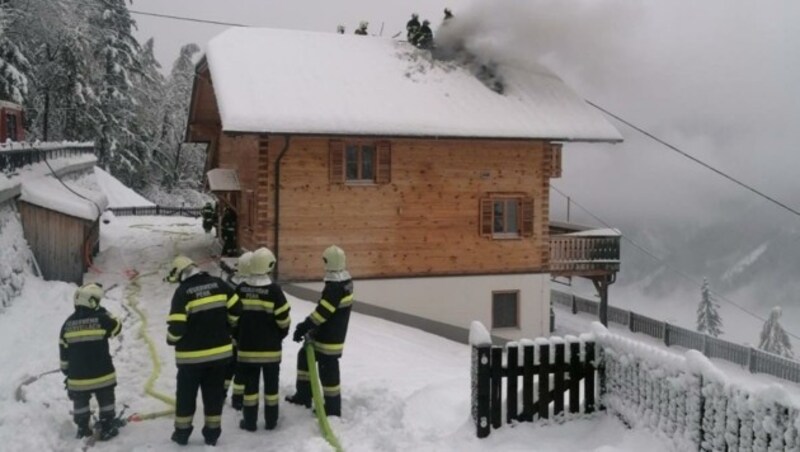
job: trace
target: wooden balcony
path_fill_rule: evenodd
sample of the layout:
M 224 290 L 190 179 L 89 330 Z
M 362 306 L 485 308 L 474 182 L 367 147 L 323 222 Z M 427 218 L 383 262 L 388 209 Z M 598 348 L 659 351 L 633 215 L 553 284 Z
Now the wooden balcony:
M 552 276 L 578 276 L 591 278 L 599 276 L 612 275 L 620 270 L 620 242 L 621 236 L 618 231 L 610 229 L 588 229 L 576 227 L 576 232 L 566 233 L 565 225 L 561 224 L 557 226 L 551 225 L 550 250 L 550 272 Z

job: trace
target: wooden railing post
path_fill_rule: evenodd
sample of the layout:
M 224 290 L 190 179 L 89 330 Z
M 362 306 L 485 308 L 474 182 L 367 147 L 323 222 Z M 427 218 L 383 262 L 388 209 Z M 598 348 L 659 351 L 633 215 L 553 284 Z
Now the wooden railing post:
M 502 424 L 501 410 L 502 408 L 502 369 L 502 359 L 503 351 L 502 347 L 497 346 L 493 346 L 491 350 L 491 390 L 490 401 L 491 423 L 493 428 L 500 428 Z
M 534 345 L 525 345 L 523 348 L 523 406 L 521 420 L 531 422 L 533 419 L 533 397 L 534 375 Z
M 555 357 L 553 369 L 554 371 L 554 411 L 553 409 L 554 417 L 564 412 L 564 393 L 566 392 L 565 379 L 566 368 L 565 361 L 565 343 L 555 343 Z
M 538 385 L 538 411 L 539 419 L 545 419 L 549 418 L 549 408 L 550 398 L 549 389 L 550 383 L 549 379 L 550 367 L 550 344 L 539 344 L 537 349 L 539 360 Z
M 485 438 L 490 434 L 491 428 L 489 421 L 490 413 L 490 357 L 491 345 L 473 346 L 472 353 L 473 390 L 472 395 L 472 399 L 473 418 L 476 425 L 476 429 L 478 438 Z
M 518 419 L 518 409 L 517 405 L 518 395 L 518 363 L 518 346 L 515 344 L 507 346 L 507 372 L 506 411 L 506 420 L 508 424 Z
M 580 358 L 580 342 L 570 342 L 569 347 L 570 347 L 569 380 L 569 413 L 579 413 L 580 409 L 580 381 L 583 374 Z
M 584 366 L 585 372 L 584 387 L 585 409 L 585 414 L 593 413 L 595 410 L 595 367 L 594 363 L 595 357 L 595 346 L 594 342 L 585 342 L 585 359 Z

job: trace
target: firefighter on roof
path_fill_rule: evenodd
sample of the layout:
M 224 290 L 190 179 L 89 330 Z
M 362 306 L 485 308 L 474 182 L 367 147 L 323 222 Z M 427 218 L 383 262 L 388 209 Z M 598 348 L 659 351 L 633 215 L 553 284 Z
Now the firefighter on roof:
M 60 334 L 60 351 L 61 371 L 65 374 L 68 393 L 73 402 L 73 419 L 78 428 L 77 438 L 91 436 L 93 432 L 89 425 L 91 416 L 90 407 L 90 397 L 94 394 L 99 407 L 99 424 L 94 427 L 99 430 L 99 438 L 105 441 L 119 434 L 115 410 L 115 397 L 116 375 L 111 356 L 109 352 L 108 339 L 117 336 L 121 329 L 121 323 L 99 304 L 104 295 L 102 285 L 95 283 L 89 283 L 78 288 L 74 295 L 75 312 L 63 323 Z
M 343 352 L 353 297 L 353 281 L 346 269 L 346 256 L 342 249 L 334 245 L 326 249 L 322 255 L 325 272 L 324 280 L 325 284 L 319 301 L 314 311 L 295 328 L 293 339 L 297 342 L 302 341 L 306 333 L 310 335 L 315 349 L 322 388 L 324 394 L 326 414 L 330 416 L 341 416 L 341 398 L 339 360 Z M 303 348 L 298 354 L 297 367 L 296 393 L 285 399 L 291 403 L 311 407 L 311 392 L 307 362 Z
M 268 248 L 260 248 L 253 253 L 249 266 L 250 276 L 236 290 L 242 304 L 242 312 L 239 321 L 237 341 L 238 345 L 238 356 L 237 377 L 244 383 L 243 418 L 239 427 L 248 431 L 256 431 L 257 425 L 259 402 L 259 384 L 262 371 L 264 382 L 264 405 L 265 427 L 269 431 L 276 427 L 278 418 L 279 388 L 279 375 L 283 338 L 288 334 L 290 323 L 289 313 L 290 307 L 280 286 L 272 281 L 269 275 L 275 266 L 276 258 Z
M 202 432 L 206 445 L 215 445 L 221 433 L 221 414 L 224 397 L 224 383 L 227 367 L 233 355 L 230 327 L 237 323 L 241 305 L 233 289 L 223 280 L 200 271 L 192 260 L 184 256 L 178 256 L 173 260 L 168 280 L 181 282 L 173 295 L 168 321 L 167 343 L 175 347 L 177 371 L 176 407 L 173 433 L 170 440 L 185 446 L 193 429 L 192 422 L 196 406 L 198 387 L 202 393 L 205 422 Z

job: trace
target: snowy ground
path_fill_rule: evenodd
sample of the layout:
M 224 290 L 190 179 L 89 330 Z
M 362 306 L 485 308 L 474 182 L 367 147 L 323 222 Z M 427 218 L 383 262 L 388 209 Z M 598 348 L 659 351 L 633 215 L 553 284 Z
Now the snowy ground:
M 346 451 L 475 451 L 492 450 L 515 451 L 668 451 L 671 447 L 644 430 L 628 430 L 615 418 L 604 415 L 563 425 L 520 424 L 494 431 L 489 439 L 477 440 L 470 418 L 469 347 L 371 317 L 353 314 L 342 366 L 343 417 L 330 422 Z M 144 384 L 153 369 L 146 345 L 137 333 L 142 324 L 128 306 L 136 302 L 148 318 L 147 333 L 154 342 L 162 367 L 154 389 L 171 396 L 175 391 L 173 353 L 165 342 L 165 320 L 174 286 L 162 282 L 166 266 L 176 252 L 185 253 L 211 270 L 212 239 L 203 233 L 198 221 L 184 218 L 125 217 L 102 226 L 102 250 L 96 262 L 97 272 L 88 273 L 86 279 L 100 281 L 107 287 L 116 284 L 103 304 L 125 320 L 121 339 L 113 341 L 118 378 L 117 405 L 129 404 L 128 413 L 165 410 L 166 404 L 144 394 Z M 0 317 L 0 444 L 3 451 L 81 451 L 81 443 L 73 438 L 74 430 L 60 373 L 48 374 L 16 391 L 25 378 L 58 368 L 57 337 L 60 325 L 72 310 L 73 284 L 40 281 L 30 277 L 20 297 Z M 278 429 L 271 432 L 244 433 L 238 429 L 239 414 L 227 406 L 223 414 L 223 434 L 216 450 L 244 450 L 267 446 L 273 450 L 302 451 L 331 451 L 318 432 L 316 421 L 309 411 L 282 403 Z M 173 422 L 170 417 L 129 424 L 114 441 L 95 445 L 101 451 L 186 450 L 169 442 Z M 293 392 L 297 343 L 285 342 L 280 388 L 282 396 Z M 294 325 L 314 307 L 312 303 L 291 298 Z M 204 447 L 198 430 L 190 440 L 191 447 Z M 138 286 L 127 281 L 133 270 L 139 273 Z M 202 415 L 195 415 L 195 428 L 200 429 Z M 28 402 L 15 401 L 19 395 Z

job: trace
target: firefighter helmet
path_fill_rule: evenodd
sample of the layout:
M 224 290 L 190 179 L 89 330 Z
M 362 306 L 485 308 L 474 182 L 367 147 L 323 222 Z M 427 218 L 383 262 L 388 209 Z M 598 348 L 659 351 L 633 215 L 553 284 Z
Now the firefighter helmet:
M 183 255 L 179 255 L 173 260 L 169 274 L 166 279 L 169 282 L 175 283 L 181 281 L 181 274 L 187 269 L 191 267 L 196 265 L 191 259 Z
M 324 251 L 322 256 L 324 263 L 324 267 L 326 271 L 343 271 L 346 267 L 346 257 L 344 251 L 336 245 L 332 245 Z
M 253 256 L 253 252 L 245 252 L 238 258 L 236 272 L 238 276 L 243 277 L 251 274 L 251 261 Z
M 75 306 L 83 306 L 92 309 L 97 309 L 104 294 L 104 291 L 101 284 L 97 283 L 87 283 L 77 289 L 74 295 L 74 302 Z
M 251 274 L 256 275 L 264 275 L 270 273 L 274 268 L 276 263 L 276 259 L 273 253 L 267 247 L 261 247 L 254 252 L 250 261 L 249 269 Z

